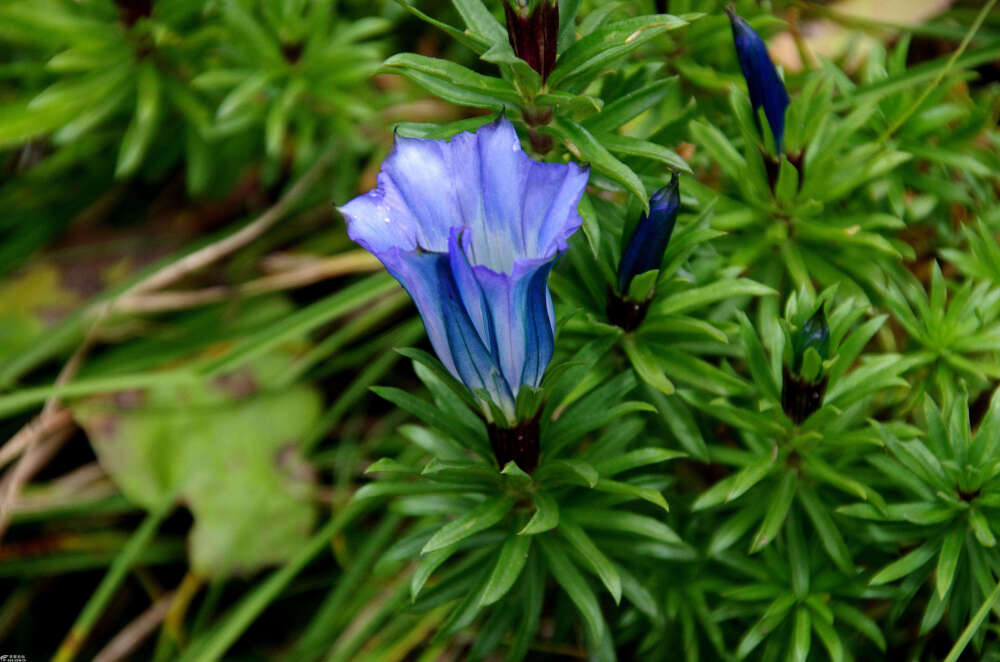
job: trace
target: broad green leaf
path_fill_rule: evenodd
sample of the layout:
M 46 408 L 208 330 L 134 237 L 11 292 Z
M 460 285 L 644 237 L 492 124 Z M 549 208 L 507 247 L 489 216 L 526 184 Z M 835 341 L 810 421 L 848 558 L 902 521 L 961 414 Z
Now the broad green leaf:
M 179 493 L 195 519 L 188 538 L 192 569 L 203 577 L 222 578 L 286 561 L 299 551 L 311 532 L 316 514 L 312 501 L 313 486 L 307 464 L 297 447 L 320 417 L 320 397 L 312 388 L 296 385 L 273 392 L 261 389 L 267 375 L 286 370 L 292 359 L 281 352 L 262 357 L 239 372 L 210 381 L 158 386 L 80 401 L 73 408 L 75 417 L 84 429 L 102 465 L 128 499 L 145 508 L 156 508 L 169 493 Z

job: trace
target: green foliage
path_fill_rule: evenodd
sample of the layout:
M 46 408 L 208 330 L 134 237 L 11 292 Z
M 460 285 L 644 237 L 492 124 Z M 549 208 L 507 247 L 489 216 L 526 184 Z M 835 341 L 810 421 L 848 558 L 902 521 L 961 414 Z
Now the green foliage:
M 831 661 L 1000 659 L 1000 130 L 998 2 L 960 2 L 921 25 L 839 14 L 835 4 L 740 1 L 734 7 L 773 46 L 795 43 L 802 67 L 783 54 L 781 74 L 789 93 L 784 154 L 777 154 L 767 121 L 753 115 L 721 1 L 619 2 L 564 0 L 558 4 L 557 60 L 546 81 L 510 46 L 500 1 L 168 0 L 6 0 L 0 12 L 0 426 L 13 441 L 0 447 L 0 512 L 0 649 L 34 657 L 90 659 L 137 618 L 161 619 L 134 659 L 339 661 L 552 659 Z M 522 388 L 515 413 L 540 450 L 537 466 L 497 459 L 507 428 L 429 352 L 405 293 L 353 246 L 330 207 L 370 188 L 394 134 L 440 140 L 482 126 L 504 113 L 534 159 L 588 164 L 591 178 L 578 210 L 584 222 L 549 277 L 557 329 L 555 353 L 539 389 Z M 615 293 L 621 253 L 649 199 L 679 172 L 681 210 L 662 263 Z M 822 17 L 852 50 L 827 57 L 807 29 Z

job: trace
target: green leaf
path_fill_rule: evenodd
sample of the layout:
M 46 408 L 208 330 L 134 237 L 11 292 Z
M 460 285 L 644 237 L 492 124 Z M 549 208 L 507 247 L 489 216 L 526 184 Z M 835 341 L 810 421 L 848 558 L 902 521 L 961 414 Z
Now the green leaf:
M 830 558 L 842 572 L 848 575 L 854 575 L 853 563 L 848 549 L 839 528 L 833 520 L 826 506 L 820 501 L 810 485 L 805 482 L 800 482 L 798 489 L 799 500 L 817 533 L 824 548 Z
M 160 108 L 160 87 L 159 76 L 154 65 L 146 63 L 140 68 L 138 76 L 136 110 L 121 142 L 115 173 L 116 177 L 126 177 L 134 173 L 141 163 L 156 130 Z
M 708 554 L 714 557 L 732 546 L 762 517 L 767 503 L 762 500 L 750 500 L 743 508 L 723 522 L 720 526 L 716 527 L 708 544 Z
M 424 555 L 418 563 L 411 578 L 410 585 L 410 590 L 411 600 L 415 602 L 426 582 L 434 572 L 440 566 L 460 549 L 461 545 L 455 544 Z
M 633 137 L 609 133 L 595 133 L 594 137 L 609 150 L 615 153 L 646 158 L 663 163 L 672 169 L 680 172 L 691 173 L 691 168 L 684 159 L 674 152 L 656 143 Z
M 582 160 L 588 162 L 597 171 L 620 183 L 640 201 L 644 211 L 648 213 L 648 201 L 644 185 L 636 173 L 610 153 L 606 147 L 600 142 L 583 126 L 567 118 L 558 118 L 548 127 L 543 127 L 543 131 L 570 142 L 569 148 Z
M 630 284 L 626 294 L 627 298 L 636 301 L 644 301 L 652 296 L 653 292 L 653 288 L 659 276 L 659 270 L 654 269 L 635 276 Z
M 795 604 L 794 596 L 787 594 L 774 600 L 761 617 L 744 635 L 740 642 L 736 651 L 736 656 L 740 659 L 746 658 L 766 637 L 772 633 L 785 618 L 789 611 Z
M 501 599 L 510 589 L 521 573 L 527 560 L 532 538 L 527 536 L 509 536 L 505 542 L 479 602 L 479 606 L 486 606 L 494 603 Z
M 791 164 L 786 156 L 782 153 L 777 183 L 775 187 L 775 197 L 781 205 L 786 206 L 793 202 L 797 195 L 799 183 L 799 173 L 795 166 Z
M 614 564 L 597 547 L 581 527 L 563 517 L 559 524 L 558 530 L 584 563 L 601 581 L 614 598 L 616 604 L 620 603 L 622 587 L 620 577 Z
M 683 540 L 670 527 L 659 520 L 643 515 L 626 511 L 616 511 L 608 509 L 574 507 L 565 510 L 563 514 L 568 518 L 588 529 L 614 531 L 639 535 L 669 544 L 683 544 Z
M 665 14 L 639 17 L 610 23 L 595 30 L 569 47 L 559 57 L 556 68 L 549 77 L 548 84 L 554 89 L 565 87 L 577 81 L 590 82 L 594 76 L 663 32 L 684 26 L 688 22 L 677 17 Z
M 235 34 L 239 43 L 260 57 L 275 65 L 284 64 L 284 58 L 276 41 L 252 15 L 239 0 L 226 0 L 223 5 L 223 16 L 227 25 Z
M 885 584 L 907 576 L 919 569 L 931 560 L 938 553 L 938 544 L 934 542 L 928 542 L 911 551 L 901 558 L 891 563 L 873 576 L 869 582 L 872 586 Z
M 564 549 L 548 536 L 540 536 L 538 540 L 549 568 L 556 581 L 564 590 L 583 617 L 592 640 L 599 641 L 606 635 L 607 630 L 599 604 L 596 597 L 584 578 L 569 559 Z
M 449 434 L 457 441 L 480 454 L 487 452 L 484 440 L 478 438 L 441 412 L 439 408 L 433 404 L 415 396 L 406 391 L 392 387 L 372 386 L 371 390 L 378 395 L 416 416 L 432 427 Z
M 601 491 L 631 498 L 638 498 L 649 502 L 660 507 L 665 511 L 669 511 L 669 506 L 661 493 L 651 488 L 645 487 L 640 487 L 627 483 L 601 478 L 594 487 L 595 490 Z
M 487 108 L 499 111 L 505 109 L 516 110 L 520 108 L 520 96 L 508 82 L 498 78 L 485 76 L 453 62 L 409 53 L 401 53 L 391 57 L 384 62 L 380 70 L 384 73 L 398 73 L 405 76 L 431 93 L 453 103 L 470 106 Z
M 944 662 L 958 662 L 962 654 L 969 643 L 979 630 L 988 617 L 989 613 L 1000 598 L 1000 583 L 996 586 L 973 616 L 948 654 Z
M 832 605 L 832 607 L 837 619 L 848 624 L 857 631 L 865 636 L 873 642 L 884 653 L 886 649 L 886 640 L 879 625 L 860 610 L 843 602 L 838 601 Z
M 471 29 L 468 31 L 463 31 L 437 20 L 414 7 L 405 0 L 396 0 L 398 4 L 404 7 L 407 12 L 440 29 L 446 33 L 453 39 L 469 48 L 478 54 L 484 53 L 490 46 L 489 38 L 478 33 L 474 33 Z M 470 22 L 466 20 L 467 25 Z
M 942 600 L 946 598 L 954 579 L 965 536 L 965 530 L 957 526 L 945 536 L 940 549 L 935 575 L 936 579 L 935 583 L 938 594 Z
M 996 544 L 996 538 L 987 519 L 980 510 L 974 508 L 969 511 L 969 519 L 971 528 L 979 543 L 986 547 L 994 547 Z
M 511 497 L 499 497 L 487 501 L 465 514 L 441 527 L 422 548 L 421 553 L 425 554 L 451 545 L 500 522 L 512 508 L 514 501 Z
M 794 626 L 791 639 L 792 649 L 792 658 L 793 662 L 807 662 L 810 649 L 812 636 L 811 629 L 811 619 L 808 610 L 802 607 L 796 609 Z
M 473 35 L 491 44 L 501 40 L 507 40 L 506 30 L 494 17 L 482 0 L 452 0 L 452 3 L 461 16 L 469 30 Z
M 557 501 L 548 493 L 541 491 L 532 493 L 531 498 L 536 510 L 531 518 L 517 535 L 535 535 L 555 528 L 560 520 L 560 510 Z
M 441 381 L 471 409 L 478 412 L 480 409 L 479 404 L 468 388 L 454 377 L 443 365 L 439 360 L 425 351 L 418 348 L 409 347 L 405 348 L 395 348 L 396 352 L 429 369 L 437 379 Z
M 781 402 L 781 397 L 775 375 L 771 372 L 771 367 L 759 338 L 745 314 L 739 313 L 740 335 L 746 353 L 747 363 L 755 383 L 765 396 L 775 402 Z
M 539 483 L 546 483 L 553 480 L 560 480 L 593 488 L 599 480 L 599 474 L 595 468 L 585 461 L 576 459 L 561 459 L 543 463 L 534 476 Z
M 660 103 L 671 89 L 677 86 L 679 80 L 677 76 L 666 78 L 658 79 L 651 83 L 622 96 L 604 106 L 600 113 L 587 119 L 583 124 L 593 134 L 609 134 L 630 120 Z
M 595 465 L 595 469 L 602 475 L 609 476 L 636 468 L 687 456 L 685 453 L 659 448 L 650 447 L 630 451 L 611 459 L 603 461 Z
M 590 432 L 600 428 L 633 412 L 647 411 L 656 411 L 653 407 L 643 402 L 629 401 L 599 411 L 577 412 L 568 410 L 559 417 L 549 428 L 545 442 L 548 448 L 547 452 L 555 453 L 563 448 L 568 444 L 580 439 Z
M 637 343 L 635 337 L 627 334 L 623 340 L 622 345 L 635 371 L 644 382 L 666 396 L 672 395 L 676 389 L 673 384 L 656 362 L 656 357 L 641 344 Z
M 750 554 L 755 553 L 770 543 L 776 537 L 784 522 L 795 495 L 798 482 L 798 473 L 793 471 L 787 471 L 776 488 L 772 493 L 771 501 L 762 523 L 754 537 L 750 547 Z
M 159 385 L 118 397 L 114 394 L 97 396 L 73 405 L 74 418 L 83 427 L 105 471 L 129 500 L 148 509 L 156 509 L 167 495 L 177 493 L 195 517 L 188 544 L 192 569 L 203 577 L 222 578 L 283 562 L 293 557 L 309 537 L 316 517 L 309 467 L 298 446 L 319 419 L 321 408 L 320 394 L 308 386 L 293 385 L 275 392 L 259 390 L 267 375 L 287 370 L 293 359 L 283 352 L 263 356 L 239 372 L 216 380 Z M 248 385 L 250 393 L 231 388 L 235 378 Z
M 661 416 L 661 420 L 665 423 L 682 447 L 693 457 L 702 461 L 707 461 L 709 457 L 708 447 L 694 418 L 684 403 L 676 396 L 666 396 L 648 385 L 645 389 L 646 397 L 654 406 Z
M 701 493 L 692 505 L 692 511 L 703 510 L 738 498 L 748 490 L 766 477 L 775 467 L 774 458 L 769 454 L 763 457 L 759 458 L 736 473 L 718 482 L 708 489 Z
M 812 625 L 814 630 L 826 648 L 832 662 L 844 662 L 846 659 L 842 642 L 838 633 L 831 624 L 824 620 L 813 618 Z
M 695 142 L 707 151 L 712 160 L 736 183 L 743 185 L 747 164 L 744 158 L 723 133 L 713 126 L 694 120 L 689 125 L 692 137 Z
M 368 466 L 364 472 L 365 474 L 374 473 L 393 473 L 416 474 L 420 473 L 419 469 L 410 465 L 401 462 L 393 458 L 380 458 Z
M 681 313 L 704 308 L 718 301 L 739 296 L 764 296 L 777 295 L 776 291 L 769 287 L 748 279 L 722 279 L 707 285 L 693 288 L 656 300 L 652 306 L 650 312 L 658 316 Z

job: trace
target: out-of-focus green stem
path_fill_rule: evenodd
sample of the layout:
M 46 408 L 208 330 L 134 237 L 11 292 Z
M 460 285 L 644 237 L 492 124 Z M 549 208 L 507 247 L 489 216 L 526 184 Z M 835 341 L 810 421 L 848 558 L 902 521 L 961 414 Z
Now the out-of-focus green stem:
M 198 641 L 194 641 L 180 662 L 217 662 L 255 620 L 303 568 L 329 544 L 329 540 L 357 517 L 378 504 L 377 500 L 350 503 L 312 537 L 291 560 L 260 584 L 225 616 L 219 625 Z
M 97 620 L 103 612 L 114 593 L 120 585 L 144 548 L 152 538 L 162 522 L 174 508 L 175 497 L 172 493 L 157 509 L 148 514 L 146 518 L 113 562 L 107 573 L 87 603 L 53 658 L 53 662 L 69 662 L 75 658 Z

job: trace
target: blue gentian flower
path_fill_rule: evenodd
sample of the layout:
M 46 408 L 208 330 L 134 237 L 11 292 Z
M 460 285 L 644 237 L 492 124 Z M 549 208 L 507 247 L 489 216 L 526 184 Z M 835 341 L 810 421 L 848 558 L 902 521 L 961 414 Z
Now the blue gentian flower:
M 374 254 L 413 297 L 435 351 L 446 368 L 482 399 L 487 398 L 507 415 L 507 424 L 515 424 L 515 402 L 521 386 L 538 387 L 553 353 L 554 315 L 546 279 L 555 260 L 568 246 L 567 239 L 583 222 L 576 209 L 588 180 L 588 171 L 574 164 L 538 163 L 523 152 L 513 125 L 503 117 L 473 133 L 461 133 L 448 141 L 398 137 L 378 176 L 376 188 L 340 207 L 352 239 Z
M 667 247 L 674 228 L 680 203 L 678 174 L 674 173 L 668 185 L 655 192 L 649 201 L 650 210 L 648 215 L 644 214 L 640 219 L 629 242 L 623 252 L 618 271 L 618 287 L 621 295 L 627 295 L 632 280 L 641 273 L 660 268 Z
M 755 121 L 759 110 L 762 106 L 774 139 L 776 149 L 779 154 L 784 152 L 783 138 L 786 109 L 790 102 L 786 89 L 768 53 L 765 43 L 746 21 L 736 14 L 734 7 L 730 4 L 725 8 L 730 19 L 737 56 L 748 88 Z

